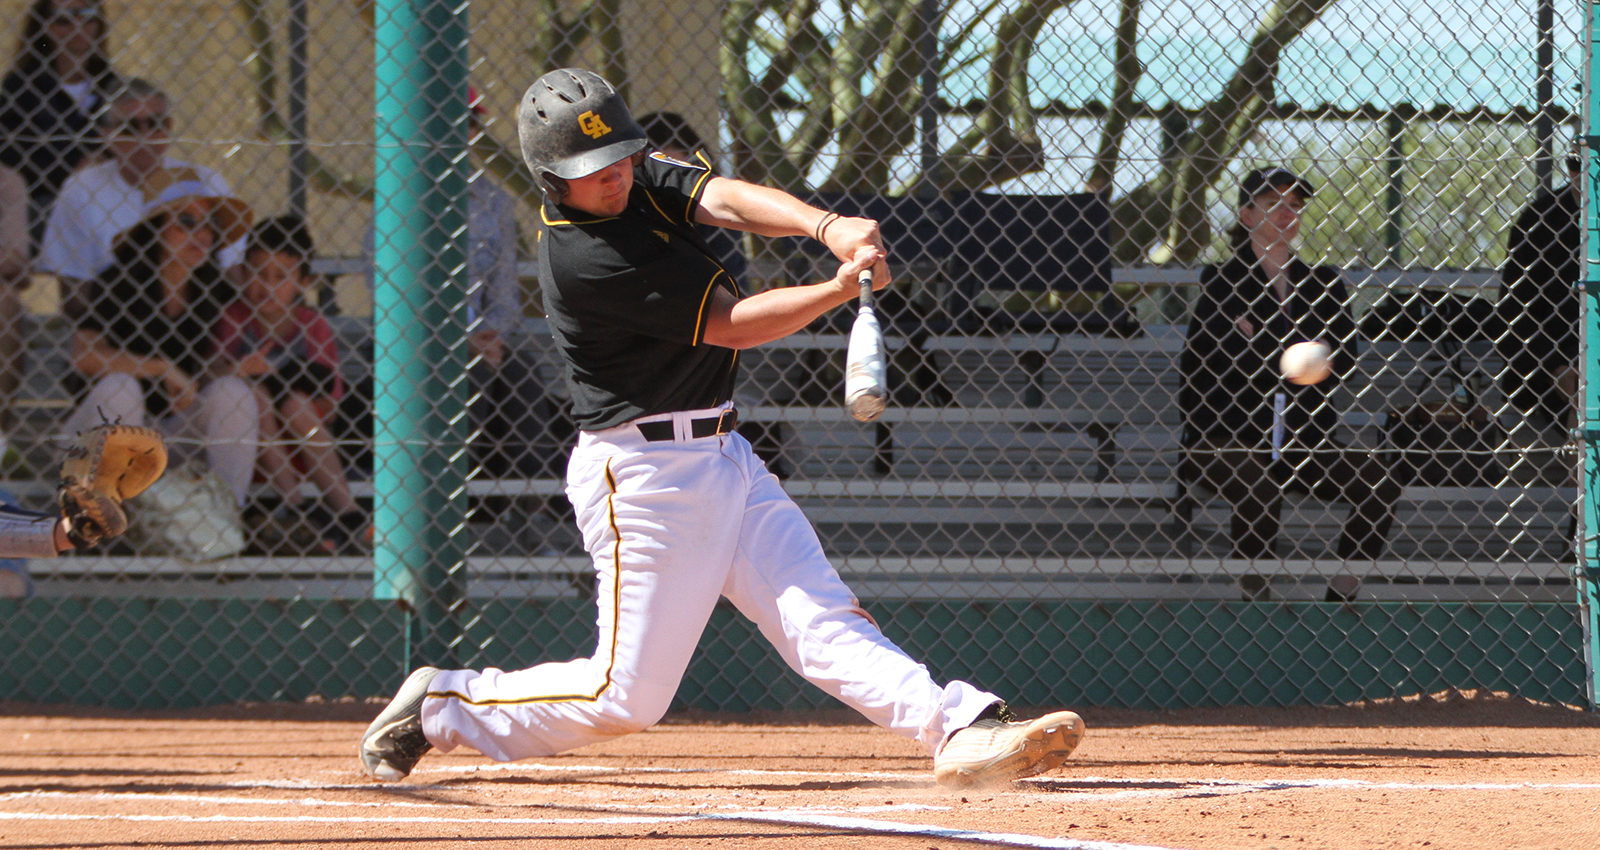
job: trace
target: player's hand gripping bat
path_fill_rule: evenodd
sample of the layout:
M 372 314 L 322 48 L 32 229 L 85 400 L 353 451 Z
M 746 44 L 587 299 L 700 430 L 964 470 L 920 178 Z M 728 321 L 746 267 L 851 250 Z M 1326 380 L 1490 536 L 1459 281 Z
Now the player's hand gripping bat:
M 859 278 L 861 291 L 858 312 L 848 342 L 845 375 L 845 404 L 854 418 L 863 422 L 875 420 L 884 411 L 887 399 L 884 345 L 881 329 L 873 307 L 872 273 L 870 268 L 861 272 Z

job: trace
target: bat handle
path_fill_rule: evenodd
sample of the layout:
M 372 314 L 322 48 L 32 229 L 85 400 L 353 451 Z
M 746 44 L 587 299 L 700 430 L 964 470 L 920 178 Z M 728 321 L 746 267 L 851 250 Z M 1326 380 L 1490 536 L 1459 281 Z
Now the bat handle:
M 860 272 L 858 279 L 860 287 L 860 306 L 871 307 L 873 299 L 873 271 L 869 268 Z

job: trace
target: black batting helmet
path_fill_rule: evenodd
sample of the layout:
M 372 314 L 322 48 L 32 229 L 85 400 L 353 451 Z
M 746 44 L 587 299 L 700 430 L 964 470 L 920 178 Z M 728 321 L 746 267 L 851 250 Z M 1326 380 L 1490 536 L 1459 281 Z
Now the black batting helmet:
M 517 113 L 519 139 L 525 162 L 547 192 L 554 192 L 559 201 L 566 180 L 586 176 L 641 151 L 647 144 L 646 134 L 631 115 L 619 92 L 606 80 L 588 69 L 565 68 L 547 73 L 532 84 L 523 95 Z

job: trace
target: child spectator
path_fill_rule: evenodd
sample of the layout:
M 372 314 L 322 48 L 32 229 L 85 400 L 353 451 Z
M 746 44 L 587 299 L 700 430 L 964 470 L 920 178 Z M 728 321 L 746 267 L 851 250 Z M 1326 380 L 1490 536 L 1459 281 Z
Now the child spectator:
M 283 503 L 261 528 L 264 545 L 286 547 L 305 554 L 360 554 L 366 550 L 369 523 L 350 492 L 346 470 L 331 434 L 331 418 L 345 389 L 338 372 L 339 355 L 333 331 L 321 313 L 305 303 L 315 245 L 303 221 L 293 216 L 283 216 L 258 223 L 247 238 L 243 264 L 244 296 L 226 307 L 217 326 L 218 372 L 242 377 L 252 382 L 263 443 L 258 456 L 259 467 Z M 320 502 L 301 496 L 300 485 L 308 479 L 321 493 Z M 303 474 L 294 462 L 296 454 L 306 469 Z

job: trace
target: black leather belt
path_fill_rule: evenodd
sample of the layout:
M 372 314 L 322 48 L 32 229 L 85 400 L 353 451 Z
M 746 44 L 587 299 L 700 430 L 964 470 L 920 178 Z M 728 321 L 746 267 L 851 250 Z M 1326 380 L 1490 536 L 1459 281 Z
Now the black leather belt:
M 722 413 L 719 417 L 695 419 L 690 422 L 691 437 L 697 439 L 728 434 L 735 430 L 738 418 L 736 410 L 730 409 Z M 671 441 L 675 439 L 674 422 L 668 421 L 637 422 L 636 426 L 641 434 L 647 441 L 656 442 Z

